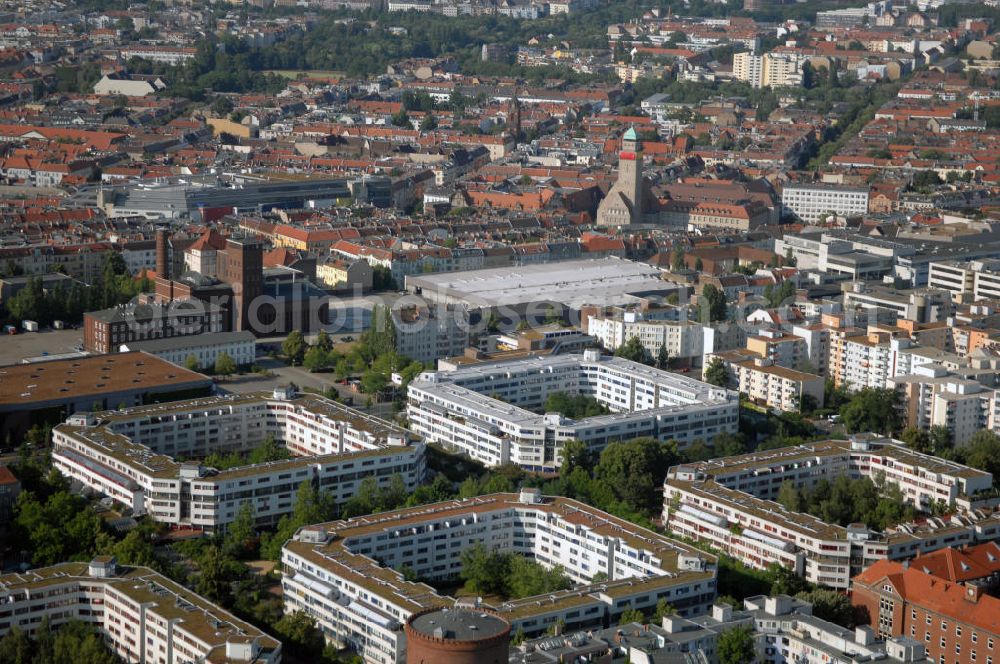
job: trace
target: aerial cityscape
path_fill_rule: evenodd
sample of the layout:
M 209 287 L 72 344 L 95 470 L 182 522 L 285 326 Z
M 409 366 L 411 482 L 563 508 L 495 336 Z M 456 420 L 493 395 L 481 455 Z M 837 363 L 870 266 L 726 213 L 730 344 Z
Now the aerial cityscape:
M 1000 664 L 1000 0 L 0 0 L 0 664 Z

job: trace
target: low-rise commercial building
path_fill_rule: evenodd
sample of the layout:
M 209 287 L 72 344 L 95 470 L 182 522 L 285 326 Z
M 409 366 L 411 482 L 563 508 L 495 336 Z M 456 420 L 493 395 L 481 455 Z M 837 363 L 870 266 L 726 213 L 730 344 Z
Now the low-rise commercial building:
M 53 429 L 53 466 L 65 475 L 123 505 L 136 516 L 145 514 L 162 523 L 216 532 L 234 520 L 242 504 L 249 503 L 259 524 L 272 524 L 293 510 L 296 491 L 303 482 L 310 482 L 342 504 L 354 495 L 363 479 L 373 478 L 384 487 L 398 474 L 409 491 L 417 487 L 424 476 L 424 446 L 399 427 L 321 397 L 280 391 L 206 398 L 99 413 L 80 413 Z M 294 457 L 286 460 L 219 470 L 194 462 L 177 461 L 175 457 L 202 459 L 212 453 L 246 452 L 264 443 L 269 437 L 283 443 Z
M 992 487 L 992 474 L 915 452 L 890 440 L 858 437 L 850 441 L 828 441 L 671 467 L 665 485 L 663 520 L 668 532 L 705 542 L 755 568 L 764 569 L 773 562 L 792 570 L 811 582 L 844 589 L 849 587 L 851 577 L 878 559 L 900 560 L 955 544 L 997 539 L 1000 535 L 1000 516 L 977 513 L 973 509 L 987 504 L 978 499 Z M 821 480 L 841 475 L 856 479 L 867 477 L 898 486 L 907 502 L 925 511 L 940 505 L 951 505 L 959 516 L 941 520 L 929 519 L 921 526 L 911 523 L 880 534 L 860 525 L 844 527 L 825 522 L 809 514 L 792 512 L 775 501 L 782 484 L 788 482 L 797 487 L 811 487 Z
M 605 356 L 593 349 L 581 354 L 560 355 L 461 367 L 452 371 L 425 372 L 409 384 L 407 414 L 412 429 L 430 442 L 437 442 L 489 466 L 513 463 L 530 470 L 557 470 L 561 463 L 561 449 L 567 440 L 581 440 L 597 453 L 611 442 L 644 436 L 676 441 L 683 447 L 699 439 L 710 440 L 720 433 L 735 433 L 738 423 L 738 394 L 685 376 L 660 370 L 622 358 Z M 589 395 L 609 409 L 610 414 L 574 420 L 557 413 L 533 412 L 544 408 L 548 396 L 558 392 Z
M 229 355 L 238 367 L 246 367 L 254 363 L 256 355 L 256 337 L 250 331 L 240 331 L 175 337 L 123 343 L 119 348 L 119 352 L 142 351 L 181 366 L 186 366 L 189 357 L 195 357 L 198 368 L 212 368 L 221 354 Z
M 455 601 L 425 583 L 408 580 L 399 569 L 411 570 L 415 576 L 432 582 L 451 580 L 462 571 L 461 553 L 475 544 L 503 553 L 524 555 L 548 567 L 560 566 L 576 587 L 539 596 L 507 601 L 487 607 L 526 635 L 540 634 L 560 623 L 570 629 L 601 627 L 630 609 L 652 610 L 661 599 L 671 603 L 681 616 L 699 616 L 708 611 L 715 597 L 716 559 L 705 553 L 571 499 L 541 496 L 537 489 L 527 489 L 518 494 L 496 494 L 361 517 L 303 528 L 282 549 L 284 611 L 303 611 L 315 619 L 330 643 L 351 648 L 372 664 L 395 664 L 404 660 L 403 626 L 415 612 L 453 606 Z
M 0 637 L 15 628 L 31 634 L 46 620 L 53 629 L 75 620 L 92 625 L 99 631 L 108 647 L 119 657 L 128 662 L 205 662 L 233 664 L 280 664 L 283 646 L 279 641 L 179 584 L 148 568 L 119 566 L 113 557 L 101 556 L 88 563 L 72 562 L 0 576 Z

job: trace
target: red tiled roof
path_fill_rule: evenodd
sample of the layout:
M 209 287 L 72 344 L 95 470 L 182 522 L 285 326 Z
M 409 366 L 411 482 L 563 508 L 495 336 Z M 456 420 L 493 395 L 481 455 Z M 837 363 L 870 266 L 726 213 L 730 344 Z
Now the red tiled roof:
M 908 602 L 944 616 L 949 616 L 995 634 L 1000 634 L 1000 599 L 982 593 L 981 589 L 948 581 L 920 571 L 911 565 L 908 569 L 898 562 L 882 560 L 872 565 L 854 578 L 854 582 L 871 587 L 879 587 L 886 584 L 891 585 L 895 592 Z

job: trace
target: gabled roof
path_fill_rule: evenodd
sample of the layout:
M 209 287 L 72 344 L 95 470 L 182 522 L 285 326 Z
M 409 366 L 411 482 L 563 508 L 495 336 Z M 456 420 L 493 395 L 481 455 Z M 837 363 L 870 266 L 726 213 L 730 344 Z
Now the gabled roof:
M 855 577 L 854 583 L 874 588 L 877 592 L 884 592 L 884 586 L 889 586 L 893 592 L 908 602 L 944 616 L 949 616 L 995 634 L 1000 634 L 1000 599 L 982 593 L 981 588 L 959 584 L 923 572 L 911 564 L 908 568 L 896 561 L 880 560 Z
M 1000 571 L 1000 545 L 994 542 L 990 542 L 978 546 L 961 549 L 947 548 L 916 557 L 911 564 L 914 568 L 937 577 L 954 582 L 963 582 L 988 577 Z

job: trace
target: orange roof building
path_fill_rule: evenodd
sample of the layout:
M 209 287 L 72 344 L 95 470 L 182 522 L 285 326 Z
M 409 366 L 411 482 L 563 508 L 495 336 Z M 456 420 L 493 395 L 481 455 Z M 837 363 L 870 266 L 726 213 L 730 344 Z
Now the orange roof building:
M 934 570 L 949 574 L 949 555 L 940 551 L 936 561 L 924 571 L 917 558 L 909 564 L 885 560 L 875 563 L 853 579 L 852 600 L 860 621 L 869 623 L 881 638 L 905 636 L 922 643 L 932 661 L 963 664 L 972 662 L 983 663 L 1000 660 L 1000 599 L 987 594 L 982 586 L 970 583 L 957 583 L 929 572 Z M 952 559 L 960 562 L 962 555 Z

